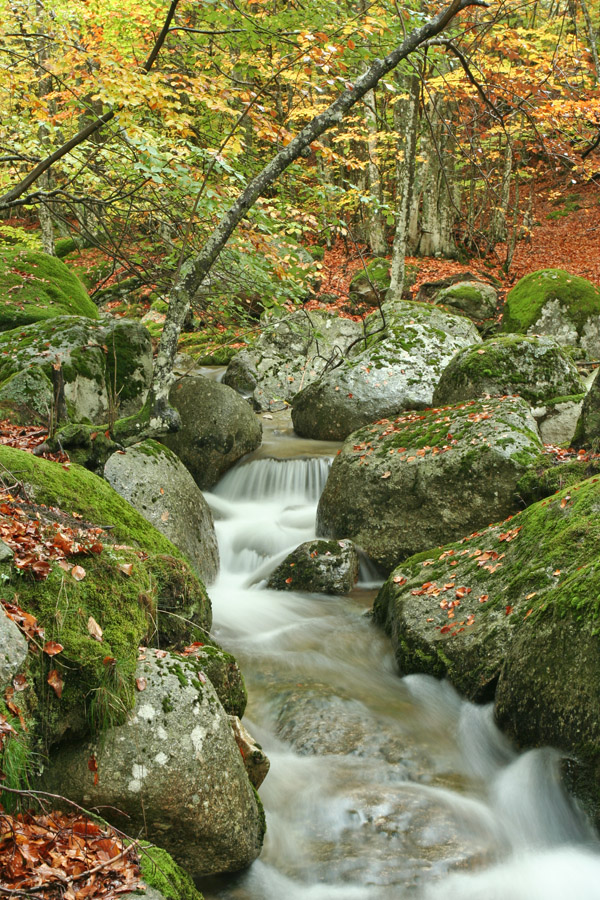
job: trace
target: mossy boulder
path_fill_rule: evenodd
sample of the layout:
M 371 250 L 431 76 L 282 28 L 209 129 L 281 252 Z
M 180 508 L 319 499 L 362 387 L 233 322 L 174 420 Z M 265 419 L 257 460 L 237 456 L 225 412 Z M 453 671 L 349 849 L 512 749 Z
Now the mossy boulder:
M 585 387 L 572 360 L 553 339 L 507 335 L 490 339 L 480 344 L 465 348 L 456 354 L 442 374 L 433 396 L 433 405 L 438 406 L 449 405 L 489 395 L 519 394 L 533 406 L 537 406 L 553 398 L 585 393 Z
M 175 433 L 160 440 L 178 456 L 190 472 L 200 489 L 208 490 L 216 484 L 220 477 L 242 457 L 259 446 L 262 438 L 262 426 L 250 407 L 232 388 L 201 376 L 191 376 L 180 379 L 171 389 L 170 402 L 178 411 L 181 417 L 181 429 Z
M 379 303 L 384 301 L 386 292 L 390 285 L 390 261 L 385 258 L 375 257 L 354 275 L 349 286 L 349 298 L 352 305 L 360 305 L 375 306 Z
M 222 381 L 250 399 L 255 410 L 276 410 L 285 408 L 302 388 L 312 383 L 331 365 L 349 353 L 357 353 L 364 345 L 362 323 L 325 313 L 300 311 L 284 317 L 272 317 L 265 321 L 263 332 L 253 348 L 242 352 L 232 359 Z
M 133 683 L 138 645 L 151 638 L 178 597 L 178 614 L 187 620 L 188 640 L 203 639 L 211 624 L 211 605 L 204 586 L 174 545 L 158 532 L 102 479 L 73 464 L 66 471 L 60 464 L 41 459 L 23 451 L 0 447 L 0 464 L 23 484 L 30 505 L 24 508 L 31 520 L 41 522 L 45 540 L 52 542 L 63 524 L 74 531 L 73 541 L 97 545 L 78 560 L 86 574 L 78 581 L 55 561 L 46 579 L 38 581 L 9 562 L 3 564 L 4 596 L 37 617 L 49 640 L 58 641 L 65 649 L 53 660 L 42 655 L 31 658 L 39 695 L 45 698 L 39 729 L 46 745 L 56 743 L 66 733 L 80 736 L 102 727 L 104 722 L 121 719 L 133 702 Z M 61 699 L 47 691 L 46 676 L 55 667 L 65 681 Z M 102 641 L 95 640 L 88 627 L 90 615 L 102 629 Z
M 578 346 L 596 360 L 600 354 L 600 290 L 587 280 L 560 269 L 545 269 L 531 273 L 520 280 L 506 297 L 502 323 L 502 331 L 515 333 L 547 335 L 555 338 L 561 344 Z
M 166 900 L 203 900 L 203 896 L 196 888 L 188 872 L 178 865 L 168 852 L 145 841 L 141 841 L 140 846 L 140 867 L 141 875 L 146 885 Z M 125 896 L 132 900 L 136 895 L 130 894 Z M 144 896 L 148 897 L 148 890 Z
M 219 558 L 212 514 L 206 501 L 191 475 L 178 457 L 166 447 L 152 440 L 147 440 L 111 455 L 104 468 L 104 476 L 114 489 L 184 553 L 202 579 L 208 583 L 213 582 L 218 572 Z
M 63 262 L 42 252 L 21 248 L 13 248 L 0 251 L 0 331 L 5 331 L 43 320 L 65 315 L 85 316 L 94 319 L 98 319 L 98 310 L 79 279 Z
M 443 371 L 457 351 L 481 340 L 473 324 L 467 318 L 451 315 L 433 306 L 402 301 L 385 307 L 385 319 L 377 312 L 366 320 L 368 329 L 374 333 L 368 347 L 353 357 L 342 360 L 341 364 L 298 393 L 293 400 L 292 419 L 295 431 L 301 436 L 319 439 L 343 440 L 356 429 L 384 417 L 396 415 L 403 410 L 424 408 L 431 405 L 434 390 Z
M 287 590 L 338 595 L 346 595 L 352 590 L 358 578 L 359 562 L 357 551 L 350 540 L 330 541 L 316 539 L 303 543 L 288 555 L 280 565 L 269 576 L 267 587 L 278 590 Z
M 529 406 L 517 396 L 479 401 L 472 401 L 453 407 L 412 412 L 365 427 L 351 434 L 333 463 L 317 512 L 317 534 L 338 539 L 349 538 L 360 547 L 386 572 L 411 554 L 473 532 L 518 510 L 517 483 L 526 470 L 537 462 L 543 449 Z
M 260 853 L 265 830 L 263 810 L 250 782 L 228 718 L 212 686 L 196 660 L 149 649 L 137 663 L 135 704 L 124 724 L 112 726 L 99 739 L 57 749 L 43 782 L 49 790 L 69 797 L 86 808 L 102 806 L 104 815 L 112 824 L 145 837 L 165 848 L 193 878 L 224 872 L 237 871 L 250 865 Z M 89 759 L 96 759 L 97 778 L 89 771 Z
M 496 289 L 489 283 L 478 281 L 459 281 L 449 286 L 444 288 L 435 294 L 433 302 L 438 305 L 444 306 L 466 315 L 471 319 L 478 322 L 491 317 L 495 314 L 498 301 L 498 295 Z
M 152 378 L 152 348 L 149 334 L 139 323 L 128 320 L 108 320 L 96 321 L 79 316 L 60 316 L 0 334 L 0 383 L 16 373 L 38 366 L 49 379 L 54 367 L 60 364 L 64 380 L 64 391 L 68 414 L 72 421 L 107 422 L 110 395 L 115 393 L 120 416 L 132 415 L 142 407 Z
M 54 391 L 52 383 L 41 367 L 33 366 L 8 377 L 0 386 L 0 418 L 8 418 L 15 424 L 26 424 L 41 423 L 46 424 L 50 421 L 54 404 Z
M 411 557 L 394 570 L 375 600 L 374 615 L 391 636 L 401 673 L 420 672 L 448 678 L 469 700 L 495 701 L 496 718 L 501 727 L 522 746 L 552 745 L 573 756 L 575 766 L 586 770 L 586 778 L 576 779 L 584 799 L 597 816 L 600 809 L 600 726 L 597 713 L 600 702 L 600 555 L 600 477 L 594 476 L 534 505 L 505 522 L 481 530 L 455 543 Z

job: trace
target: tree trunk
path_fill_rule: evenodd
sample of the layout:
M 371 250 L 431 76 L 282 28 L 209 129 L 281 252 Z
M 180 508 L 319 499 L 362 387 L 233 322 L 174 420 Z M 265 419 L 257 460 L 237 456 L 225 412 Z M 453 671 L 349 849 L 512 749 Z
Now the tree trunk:
M 586 28 L 596 75 L 597 82 L 600 82 L 600 60 L 598 50 L 597 36 L 593 24 L 587 3 L 587 0 L 580 0 L 581 7 L 586 25 Z
M 446 130 L 443 115 L 444 110 L 440 111 L 441 100 L 435 97 L 429 105 L 429 128 L 424 143 L 426 148 L 427 166 L 422 190 L 421 225 L 422 231 L 418 249 L 420 255 L 453 257 L 456 251 L 452 233 L 456 215 L 454 200 L 452 190 L 454 172 L 452 146 Z
M 415 175 L 420 85 L 418 77 L 414 74 L 410 80 L 408 101 L 397 103 L 394 112 L 394 126 L 397 133 L 405 137 L 400 141 L 402 153 L 398 153 L 396 169 L 397 197 L 398 208 L 396 228 L 393 245 L 391 267 L 391 282 L 385 299 L 394 301 L 402 299 L 405 275 L 405 259 L 409 235 L 409 222 Z
M 367 227 L 367 241 L 372 252 L 377 256 L 385 256 L 388 250 L 383 221 L 381 213 L 382 195 L 381 180 L 378 163 L 376 111 L 374 91 L 370 89 L 365 96 L 364 105 L 364 115 L 367 134 L 367 183 L 371 201 L 368 206 Z

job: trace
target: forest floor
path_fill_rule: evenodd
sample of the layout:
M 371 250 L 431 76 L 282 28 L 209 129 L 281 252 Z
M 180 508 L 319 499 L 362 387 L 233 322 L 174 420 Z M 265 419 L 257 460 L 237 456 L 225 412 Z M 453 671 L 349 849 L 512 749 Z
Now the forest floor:
M 529 234 L 517 242 L 509 274 L 502 271 L 507 247 L 499 245 L 496 258 L 472 259 L 466 264 L 444 259 L 410 257 L 405 261 L 418 267 L 417 280 L 411 290 L 414 297 L 421 284 L 463 272 L 479 273 L 488 277 L 492 275 L 500 281 L 503 295 L 523 276 L 542 268 L 561 268 L 574 275 L 584 277 L 600 287 L 600 188 L 597 184 L 573 185 L 570 175 L 565 175 L 562 180 L 541 183 L 537 186 L 533 208 L 534 224 Z M 338 296 L 338 302 L 327 306 L 333 311 L 337 305 L 342 307 L 347 303 L 349 284 L 355 273 L 363 267 L 365 247 L 356 248 L 339 238 L 333 248 L 324 253 L 320 293 Z

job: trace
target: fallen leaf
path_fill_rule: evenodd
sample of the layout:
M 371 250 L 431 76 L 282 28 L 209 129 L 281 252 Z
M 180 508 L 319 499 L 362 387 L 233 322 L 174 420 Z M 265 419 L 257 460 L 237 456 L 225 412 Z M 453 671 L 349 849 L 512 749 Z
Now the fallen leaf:
M 133 563 L 125 563 L 119 565 L 119 568 L 121 572 L 128 576 L 131 576 L 133 568 Z
M 403 576 L 395 575 L 392 580 L 395 584 L 399 585 L 403 585 L 405 584 L 407 579 Z
M 160 517 L 162 522 L 166 522 L 169 518 L 170 514 L 168 510 L 164 510 Z
M 387 470 L 389 471 L 384 472 L 381 477 L 383 478 L 381 479 L 386 479 L 390 477 L 391 475 L 391 471 Z
M 47 655 L 52 656 L 56 655 L 64 650 L 63 646 L 59 642 L 49 641 L 43 645 L 43 650 Z
M 47 683 L 52 687 L 56 694 L 59 699 L 61 698 L 64 683 L 58 670 L 52 669 L 49 673 L 47 679 Z
M 510 615 L 512 613 L 513 609 L 514 608 L 510 605 L 507 605 L 505 609 L 506 616 Z
M 20 692 L 24 690 L 28 687 L 28 684 L 26 676 L 22 674 L 17 674 L 13 679 L 13 684 L 15 692 Z
M 146 678 L 142 677 L 140 677 L 136 679 L 136 684 L 137 690 L 141 692 L 141 691 L 145 690 L 147 686 L 147 682 Z
M 77 581 L 81 581 L 85 578 L 86 574 L 86 570 L 81 566 L 77 565 L 78 566 L 74 566 L 71 572 L 72 577 Z
M 98 785 L 98 767 L 97 760 L 93 754 L 88 761 L 88 768 L 94 775 L 94 785 Z
M 94 618 L 90 616 L 87 623 L 88 632 L 92 638 L 100 642 L 102 641 L 103 632 L 101 628 Z

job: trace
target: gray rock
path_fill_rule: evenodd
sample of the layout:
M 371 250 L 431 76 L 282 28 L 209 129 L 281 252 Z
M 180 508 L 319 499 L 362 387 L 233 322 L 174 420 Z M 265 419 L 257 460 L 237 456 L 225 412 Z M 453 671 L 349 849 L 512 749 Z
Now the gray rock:
M 358 578 L 359 568 L 358 554 L 352 542 L 347 540 L 328 541 L 318 539 L 303 543 L 290 554 L 285 559 L 270 575 L 267 586 L 271 589 L 301 591 L 339 595 L 346 595 L 352 590 Z
M 236 871 L 249 865 L 259 855 L 264 835 L 264 818 L 260 804 L 249 780 L 228 719 L 210 683 L 193 660 L 166 654 L 158 659 L 155 651 L 147 650 L 147 660 L 139 663 L 136 677 L 146 679 L 146 689 L 136 692 L 135 707 L 124 726 L 110 728 L 100 739 L 80 746 L 63 747 L 54 754 L 43 784 L 86 807 L 101 806 L 107 819 L 114 825 L 126 827 L 119 810 L 128 815 L 126 831 L 142 834 L 168 851 L 194 878 L 216 873 Z M 92 755 L 97 761 L 97 784 L 87 764 Z
M 293 400 L 292 419 L 295 431 L 302 436 L 319 439 L 343 440 L 355 430 L 371 422 L 397 414 L 403 410 L 424 408 L 431 405 L 434 390 L 443 371 L 458 350 L 481 341 L 476 329 L 468 318 L 451 315 L 435 307 L 403 301 L 394 305 L 384 304 L 386 327 L 378 340 L 374 339 L 368 348 L 325 375 L 317 382 L 301 391 Z M 373 332 L 381 318 L 378 312 L 366 321 Z
M 70 420 L 76 422 L 89 421 L 100 424 L 106 422 L 109 409 L 109 395 L 116 385 L 118 412 L 120 416 L 132 415 L 143 406 L 152 377 L 152 348 L 149 332 L 138 323 L 127 319 L 96 321 L 87 317 L 61 316 L 32 324 L 0 334 L 0 382 L 15 374 L 37 366 L 50 378 L 54 364 L 60 363 L 64 375 L 66 404 Z
M 591 383 L 582 405 L 581 412 L 577 422 L 573 442 L 574 446 L 596 449 L 600 446 L 600 382 L 596 376 Z
M 3 382 L 0 388 L 0 416 L 6 414 L 13 423 L 28 424 L 49 422 L 54 404 L 54 393 L 51 381 L 39 366 L 32 367 L 15 373 Z
M 180 379 L 173 387 L 170 394 L 170 401 L 180 414 L 182 426 L 179 431 L 160 440 L 178 455 L 202 490 L 207 490 L 214 486 L 222 475 L 242 457 L 260 446 L 262 435 L 262 426 L 248 404 L 230 387 L 200 376 L 191 376 Z
M 349 301 L 354 305 L 364 304 L 368 306 L 374 306 L 383 301 L 390 284 L 390 262 L 387 258 L 375 257 L 365 267 L 357 272 L 352 279 L 349 286 Z
M 464 280 L 454 283 L 435 294 L 433 302 L 463 313 L 473 320 L 478 321 L 492 317 L 495 313 L 498 301 L 498 294 L 493 286 L 485 282 Z
M 0 540 L 0 563 L 7 562 L 12 560 L 14 556 L 14 552 L 4 541 Z
M 184 553 L 202 579 L 210 584 L 218 574 L 219 558 L 212 514 L 206 501 L 191 475 L 178 457 L 166 447 L 154 441 L 149 440 L 129 447 L 126 451 L 114 453 L 108 460 L 104 469 L 104 476 L 111 486 Z
M 523 473 L 537 462 L 543 448 L 528 405 L 519 397 L 506 397 L 479 402 L 471 401 L 456 407 L 410 412 L 393 420 L 366 427 L 350 435 L 334 462 L 317 511 L 317 533 L 326 537 L 350 538 L 386 571 L 412 554 L 476 531 L 517 511 L 516 485 Z
M 561 445 L 569 445 L 573 442 L 584 401 L 584 395 L 582 394 L 577 397 L 569 398 L 559 398 L 548 401 L 546 404 L 532 408 L 532 413 L 537 423 L 541 438 L 544 444 Z
M 283 409 L 302 388 L 314 382 L 331 362 L 342 358 L 353 343 L 358 342 L 353 352 L 358 352 L 363 332 L 361 323 L 324 313 L 299 311 L 283 318 L 266 319 L 264 331 L 252 350 L 242 352 L 232 359 L 225 374 L 223 381 L 250 399 L 254 408 L 261 411 Z
M 530 337 L 512 334 L 496 337 L 474 346 L 465 348 L 457 353 L 443 372 L 433 395 L 433 406 L 453 405 L 463 401 L 490 395 L 519 394 L 533 406 L 538 406 L 554 398 L 584 394 L 585 387 L 572 360 L 554 339 Z
M 12 620 L 5 613 L 0 607 L 0 690 L 11 682 L 12 678 L 16 675 L 26 659 L 28 651 L 28 645 L 26 639 Z

